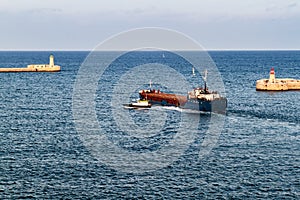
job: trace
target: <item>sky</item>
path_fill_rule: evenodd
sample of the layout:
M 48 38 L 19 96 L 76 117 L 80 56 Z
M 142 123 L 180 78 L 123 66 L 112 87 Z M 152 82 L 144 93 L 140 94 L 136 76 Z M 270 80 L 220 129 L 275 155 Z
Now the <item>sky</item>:
M 106 1 L 100 0 L 0 0 L 0 50 L 92 50 L 101 42 L 108 38 L 121 32 L 136 28 L 151 27 L 160 27 L 178 31 L 194 39 L 206 49 L 222 50 L 249 49 L 300 49 L 300 0 L 253 0 L 249 1 L 235 0 L 113 0 Z

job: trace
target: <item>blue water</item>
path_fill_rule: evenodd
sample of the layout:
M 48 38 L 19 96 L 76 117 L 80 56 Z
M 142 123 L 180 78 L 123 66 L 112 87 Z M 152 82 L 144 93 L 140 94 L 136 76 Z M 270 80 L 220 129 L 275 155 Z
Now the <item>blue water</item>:
M 219 69 L 224 83 L 228 105 L 224 126 L 214 147 L 208 155 L 199 160 L 198 155 L 207 130 L 211 115 L 200 113 L 188 113 L 192 122 L 194 115 L 201 115 L 195 139 L 180 157 L 165 167 L 157 166 L 157 170 L 136 173 L 132 173 L 117 169 L 102 161 L 96 157 L 77 132 L 73 115 L 72 104 L 75 80 L 80 66 L 89 52 L 0 52 L 0 67 L 24 67 L 28 64 L 39 63 L 47 63 L 50 53 L 54 54 L 56 64 L 62 66 L 62 71 L 57 73 L 0 73 L 0 199 L 19 198 L 66 198 L 70 199 L 81 198 L 109 199 L 124 198 L 163 198 L 170 199 L 179 198 L 184 199 L 188 198 L 211 199 L 221 198 L 246 199 L 260 198 L 267 199 L 300 199 L 300 193 L 300 100 L 300 91 L 276 92 L 256 92 L 255 87 L 255 80 L 268 77 L 270 67 L 275 67 L 276 76 L 300 79 L 300 51 L 214 51 L 209 53 Z M 111 141 L 125 151 L 141 153 L 154 152 L 174 138 L 181 118 L 185 114 L 181 110 L 156 108 L 148 110 L 126 110 L 137 125 L 143 126 L 152 120 L 154 125 L 165 117 L 161 133 L 144 138 L 129 136 L 113 122 L 112 112 L 113 108 L 110 103 L 112 96 L 111 92 L 121 76 L 132 67 L 151 61 L 173 66 L 177 70 L 188 80 L 192 82 L 190 71 L 180 67 L 188 65 L 185 60 L 166 52 L 163 58 L 160 52 L 136 52 L 116 61 L 104 73 L 97 87 L 95 98 L 97 119 Z M 165 86 L 153 83 L 155 87 L 168 90 Z M 148 85 L 141 85 L 136 91 Z M 130 98 L 137 98 L 136 92 Z M 152 128 L 147 127 L 151 133 Z M 157 115 L 155 119 L 150 118 Z

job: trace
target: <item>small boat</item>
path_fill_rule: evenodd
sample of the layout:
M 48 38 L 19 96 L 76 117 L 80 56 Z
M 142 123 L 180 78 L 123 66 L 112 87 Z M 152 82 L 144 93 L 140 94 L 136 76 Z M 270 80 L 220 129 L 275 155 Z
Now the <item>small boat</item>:
M 124 104 L 124 106 L 126 106 L 134 108 L 151 108 L 152 105 L 150 104 L 148 100 L 138 100 L 135 102 L 133 102 L 129 104 Z

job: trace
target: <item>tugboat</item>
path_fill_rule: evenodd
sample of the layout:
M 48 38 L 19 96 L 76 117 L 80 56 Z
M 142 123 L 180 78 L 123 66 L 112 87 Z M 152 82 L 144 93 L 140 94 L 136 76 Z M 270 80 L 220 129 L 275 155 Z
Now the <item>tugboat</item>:
M 127 106 L 133 108 L 151 108 L 152 104 L 148 102 L 150 101 L 146 100 L 140 100 L 142 99 L 138 100 L 135 102 L 133 102 L 129 104 L 124 104 L 124 106 Z
M 206 82 L 207 75 L 207 71 L 205 71 L 204 84 L 204 88 L 200 87 L 196 88 L 188 93 L 187 96 L 172 94 L 164 93 L 159 90 L 143 90 L 139 91 L 139 95 L 141 100 L 148 100 L 152 104 L 158 104 L 164 106 L 174 106 L 179 107 L 185 109 L 190 109 L 194 110 L 207 112 L 224 113 L 226 112 L 227 105 L 227 101 L 226 97 L 222 97 L 218 92 L 208 90 Z

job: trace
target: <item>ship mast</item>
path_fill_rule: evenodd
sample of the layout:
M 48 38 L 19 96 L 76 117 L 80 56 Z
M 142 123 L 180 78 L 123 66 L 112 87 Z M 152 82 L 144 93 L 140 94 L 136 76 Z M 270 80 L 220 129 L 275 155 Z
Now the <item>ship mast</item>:
M 207 91 L 207 82 L 206 84 L 207 80 L 207 75 L 208 73 L 206 69 L 204 72 L 204 79 L 203 77 L 204 81 L 204 88 L 205 94 Z

